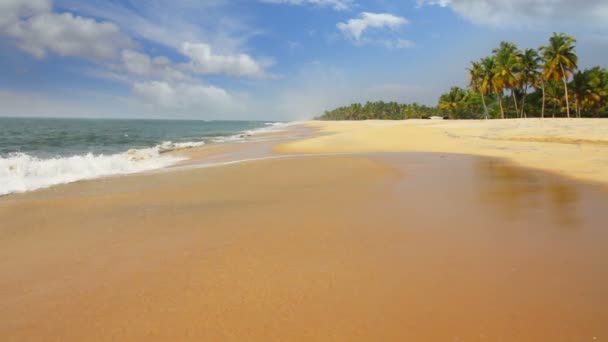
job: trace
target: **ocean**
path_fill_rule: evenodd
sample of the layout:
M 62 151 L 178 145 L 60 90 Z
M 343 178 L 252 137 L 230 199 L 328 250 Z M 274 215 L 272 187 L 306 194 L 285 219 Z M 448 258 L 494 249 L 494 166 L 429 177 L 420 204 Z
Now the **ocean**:
M 90 119 L 10 118 L 0 118 L 0 195 L 29 191 L 65 183 L 111 175 L 132 173 L 156 169 L 172 165 L 183 159 L 164 153 L 172 150 L 202 146 L 206 144 L 243 142 L 259 133 L 280 129 L 285 123 L 262 121 L 210 121 Z

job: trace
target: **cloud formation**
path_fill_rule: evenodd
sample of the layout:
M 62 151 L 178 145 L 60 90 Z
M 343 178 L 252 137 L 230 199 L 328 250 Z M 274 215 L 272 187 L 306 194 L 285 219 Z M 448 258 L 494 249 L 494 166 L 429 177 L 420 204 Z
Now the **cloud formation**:
M 192 79 L 187 74 L 181 71 L 178 65 L 176 65 L 165 56 L 158 56 L 153 58 L 144 53 L 131 50 L 123 50 L 121 58 L 121 64 L 118 68 L 125 71 L 133 75 L 148 78 L 153 78 L 174 81 L 182 81 Z
M 238 108 L 237 101 L 226 90 L 214 86 L 194 83 L 180 82 L 173 83 L 162 81 L 152 81 L 148 82 L 138 82 L 133 85 L 133 93 L 138 100 L 143 104 L 155 109 L 177 111 L 181 113 L 204 114 L 207 116 L 214 116 L 218 114 L 233 111 Z
M 92 61 L 81 72 L 87 76 L 125 83 L 131 88 L 131 97 L 120 101 L 136 105 L 138 113 L 142 107 L 149 113 L 179 113 L 192 116 L 211 113 L 217 117 L 242 107 L 244 96 L 237 96 L 222 88 L 208 84 L 198 75 L 225 75 L 235 77 L 263 77 L 267 75 L 266 70 L 272 63 L 268 60 L 259 60 L 245 53 L 238 52 L 239 43 L 227 36 L 218 35 L 221 47 L 218 53 L 211 43 L 199 40 L 204 35 L 192 29 L 193 34 L 183 33 L 190 31 L 186 26 L 180 29 L 155 26 L 154 21 L 133 13 L 123 4 L 111 2 L 91 3 L 72 3 L 83 4 L 86 13 L 96 13 L 95 17 L 106 21 L 102 21 L 68 12 L 54 13 L 52 0 L 0 0 L 0 35 L 21 50 L 39 59 L 45 58 L 50 54 L 68 57 L 79 57 Z M 179 55 L 174 59 L 186 59 L 178 62 L 161 55 L 153 56 L 144 51 L 142 42 L 149 39 L 166 46 Z M 196 4 L 186 1 L 176 0 L 174 8 L 186 9 Z M 200 6 L 210 9 L 221 5 L 222 0 L 214 0 Z M 163 6 L 161 1 L 150 0 L 146 4 L 152 7 Z M 127 31 L 121 30 L 126 22 Z
M 0 28 L 3 28 L 8 25 L 13 24 L 18 21 L 22 17 L 28 17 L 37 14 L 50 12 L 52 8 L 52 4 L 51 0 L 4 0 L 0 2 Z
M 324 7 L 330 7 L 335 10 L 342 11 L 352 9 L 355 5 L 354 0 L 260 0 L 263 2 L 268 3 L 281 4 L 300 5 L 304 5 L 308 4 L 313 5 Z
M 371 28 L 381 29 L 383 28 L 394 29 L 408 23 L 407 19 L 387 13 L 376 13 L 364 12 L 359 15 L 359 18 L 350 19 L 346 22 L 341 22 L 336 25 L 339 30 L 348 37 L 356 41 L 360 41 L 362 34 L 367 30 Z
M 502 27 L 511 26 L 538 26 L 550 24 L 560 24 L 585 25 L 608 27 L 608 2 L 604 0 L 512 0 L 508 1 L 500 0 L 418 0 L 418 5 L 436 5 L 453 9 L 456 13 L 474 23 L 489 26 Z
M 263 63 L 257 61 L 247 54 L 242 53 L 231 55 L 216 54 L 208 44 L 202 43 L 198 43 L 184 42 L 179 50 L 182 54 L 190 59 L 189 68 L 192 72 L 203 74 L 224 74 L 234 76 L 264 76 L 264 68 Z
M 48 0 L 5 0 L 0 5 L 0 34 L 3 34 L 13 40 L 18 48 L 38 58 L 45 58 L 49 51 L 62 56 L 73 56 L 93 58 L 111 58 L 117 56 L 120 49 L 130 46 L 131 42 L 129 38 L 121 32 L 119 27 L 109 22 L 99 22 L 93 19 L 77 16 L 70 13 L 56 14 L 52 12 L 52 3 Z

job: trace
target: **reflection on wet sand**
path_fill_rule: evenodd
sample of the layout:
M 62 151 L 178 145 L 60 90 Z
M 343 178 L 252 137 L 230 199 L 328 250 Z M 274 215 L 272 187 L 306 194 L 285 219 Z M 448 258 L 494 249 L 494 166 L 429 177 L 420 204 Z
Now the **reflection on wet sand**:
M 0 200 L 0 335 L 4 340 L 111 341 L 326 341 L 598 341 L 608 337 L 608 234 L 606 229 L 608 194 L 591 186 L 513 167 L 498 161 L 459 155 L 399 154 L 344 156 L 314 156 L 266 160 L 202 169 L 189 168 L 76 183 Z
M 474 163 L 475 174 L 479 179 L 479 197 L 481 202 L 497 210 L 507 219 L 514 220 L 541 212 L 549 212 L 557 225 L 562 226 L 575 227 L 581 224 L 577 209 L 581 206 L 577 187 L 571 180 L 550 174 L 518 167 L 499 159 L 477 158 Z

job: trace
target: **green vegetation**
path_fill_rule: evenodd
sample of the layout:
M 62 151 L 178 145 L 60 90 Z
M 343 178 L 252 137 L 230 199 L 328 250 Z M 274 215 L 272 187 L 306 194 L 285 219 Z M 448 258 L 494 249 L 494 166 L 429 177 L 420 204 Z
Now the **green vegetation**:
M 578 57 L 576 53 L 576 40 L 564 34 L 554 33 L 547 45 L 536 49 L 530 48 L 521 50 L 512 42 L 501 42 L 498 48 L 492 50 L 492 55 L 473 62 L 468 69 L 469 80 L 468 89 L 453 87 L 446 93 L 440 96 L 437 108 L 416 104 L 400 104 L 393 102 L 369 102 L 364 105 L 357 104 L 328 111 L 316 119 L 329 120 L 406 119 L 440 116 L 456 119 L 506 118 L 544 117 L 549 114 L 553 117 L 608 117 L 608 70 L 598 66 L 583 70 L 578 70 Z
M 344 107 L 340 107 L 331 111 L 327 111 L 321 116 L 315 119 L 324 120 L 368 120 L 372 119 L 381 120 L 391 120 L 412 119 L 427 118 L 436 115 L 442 115 L 438 108 L 421 105 L 415 103 L 411 104 L 399 104 L 395 102 L 386 102 L 381 101 L 377 102 L 368 102 L 363 105 L 358 103 Z

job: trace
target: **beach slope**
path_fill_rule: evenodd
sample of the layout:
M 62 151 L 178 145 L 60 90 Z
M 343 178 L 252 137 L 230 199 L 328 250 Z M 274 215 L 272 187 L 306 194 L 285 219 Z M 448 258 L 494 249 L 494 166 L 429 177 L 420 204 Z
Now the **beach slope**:
M 285 153 L 384 152 L 426 152 L 455 153 L 504 158 L 513 163 L 526 167 L 536 168 L 588 181 L 608 183 L 608 120 L 595 119 L 512 119 L 510 120 L 416 120 L 394 121 L 312 121 L 305 124 L 319 130 L 323 135 L 311 139 L 303 140 L 279 146 L 276 150 Z

